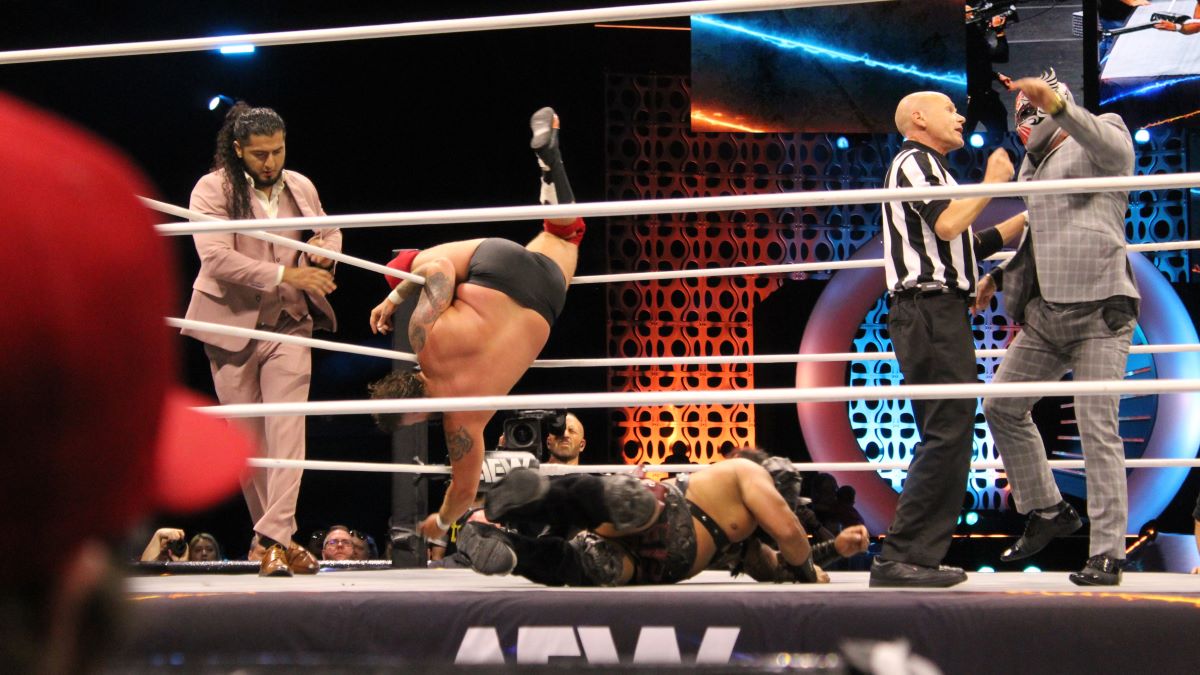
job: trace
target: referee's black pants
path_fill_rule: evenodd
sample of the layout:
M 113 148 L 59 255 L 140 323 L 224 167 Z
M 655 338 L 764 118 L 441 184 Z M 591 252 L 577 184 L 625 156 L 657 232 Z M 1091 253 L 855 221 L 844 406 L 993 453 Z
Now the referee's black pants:
M 916 425 L 921 439 L 915 448 L 893 522 L 883 543 L 880 557 L 885 560 L 935 567 L 940 564 L 948 550 L 964 498 L 972 453 L 977 399 L 913 400 Z M 896 294 L 891 299 L 887 324 L 905 384 L 942 384 L 979 382 L 966 294 L 955 292 L 922 294 Z

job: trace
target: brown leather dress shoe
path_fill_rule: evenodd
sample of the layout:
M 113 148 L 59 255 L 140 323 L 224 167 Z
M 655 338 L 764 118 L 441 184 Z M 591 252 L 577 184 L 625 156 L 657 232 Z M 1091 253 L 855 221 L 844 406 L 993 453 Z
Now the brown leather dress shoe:
M 266 577 L 290 577 L 294 574 L 289 568 L 287 557 L 287 552 L 281 545 L 273 545 L 266 549 L 261 561 L 260 566 L 259 576 Z
M 292 543 L 287 549 L 286 554 L 287 566 L 291 573 L 296 574 L 316 574 L 319 570 L 319 563 L 309 551 L 298 544 Z

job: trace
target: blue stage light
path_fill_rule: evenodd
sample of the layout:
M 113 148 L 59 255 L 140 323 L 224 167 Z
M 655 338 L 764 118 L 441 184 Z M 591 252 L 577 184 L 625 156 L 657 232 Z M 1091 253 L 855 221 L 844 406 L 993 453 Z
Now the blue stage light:
M 1022 571 L 1025 573 L 1041 573 L 1042 571 L 1040 568 L 1034 565 L 1029 565 Z
M 1200 79 L 1200 75 L 1189 76 L 1155 82 L 1149 84 L 1135 89 L 1123 92 L 1117 95 L 1101 101 L 1100 106 L 1106 106 L 1116 101 L 1129 97 L 1137 97 L 1146 95 L 1159 90 L 1194 81 Z
M 835 144 L 838 149 L 844 150 L 849 148 L 850 144 L 848 139 L 844 136 L 840 136 L 836 138 Z
M 235 102 L 231 97 L 222 94 L 218 94 L 209 99 L 207 106 L 210 111 L 215 111 L 223 105 L 233 106 Z
M 220 47 L 219 52 L 224 55 L 238 55 L 251 54 L 255 52 L 255 46 L 252 44 L 237 44 L 233 45 L 228 45 Z
M 1148 130 L 1143 128 L 1136 131 L 1133 136 L 1136 143 L 1142 144 L 1147 143 L 1150 139 L 1150 134 Z
M 971 134 L 969 138 L 969 142 L 972 148 L 981 148 L 984 144 L 984 136 L 977 132 Z
M 965 515 L 965 521 L 968 526 L 973 526 L 977 524 L 979 520 L 979 515 L 977 512 L 971 511 Z
M 977 571 L 983 573 L 994 573 L 995 569 L 991 566 L 987 565 L 982 565 L 984 566 L 979 567 Z

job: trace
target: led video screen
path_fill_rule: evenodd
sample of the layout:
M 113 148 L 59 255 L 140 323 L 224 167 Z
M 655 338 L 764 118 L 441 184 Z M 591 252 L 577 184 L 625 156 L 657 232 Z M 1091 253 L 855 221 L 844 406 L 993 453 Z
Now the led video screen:
M 696 131 L 780 131 L 870 133 L 894 133 L 894 106 L 904 95 L 918 90 L 936 90 L 948 94 L 961 109 L 966 105 L 964 6 L 962 0 L 920 0 L 721 15 L 692 16 L 692 128 Z
M 1101 111 L 1119 113 L 1131 130 L 1175 124 L 1196 126 L 1200 121 L 1200 11 L 1195 0 L 1158 0 L 1144 6 L 1130 7 L 1120 2 L 1100 1 L 1101 34 L 1099 43 Z

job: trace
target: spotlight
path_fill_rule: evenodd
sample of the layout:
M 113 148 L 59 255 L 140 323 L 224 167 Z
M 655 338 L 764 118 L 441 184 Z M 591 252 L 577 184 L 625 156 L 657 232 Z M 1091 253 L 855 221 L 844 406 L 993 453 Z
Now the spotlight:
M 1136 142 L 1140 144 L 1147 143 L 1150 139 L 1150 134 L 1148 130 L 1143 128 L 1144 129 L 1139 129 L 1134 133 L 1133 137 Z
M 211 111 L 215 111 L 222 106 L 234 106 L 234 101 L 231 97 L 221 94 L 219 94 L 209 99 L 208 104 L 208 109 Z
M 1040 568 L 1034 565 L 1028 565 L 1022 572 L 1029 574 L 1037 573 L 1041 573 L 1042 571 Z
M 976 148 L 981 148 L 984 144 L 984 136 L 977 132 L 970 134 L 969 141 L 971 147 Z
M 987 565 L 982 565 L 984 566 L 979 567 L 977 571 L 981 573 L 994 573 L 995 569 L 991 566 Z
M 840 136 L 836 138 L 835 144 L 838 149 L 843 150 L 848 149 L 850 145 L 849 140 L 844 136 Z
M 972 526 L 976 525 L 979 521 L 979 514 L 973 511 L 969 511 L 965 516 L 965 522 L 968 526 Z
M 255 46 L 252 44 L 235 44 L 231 45 L 226 45 L 219 48 L 219 52 L 223 55 L 238 55 L 253 54 L 255 51 Z

